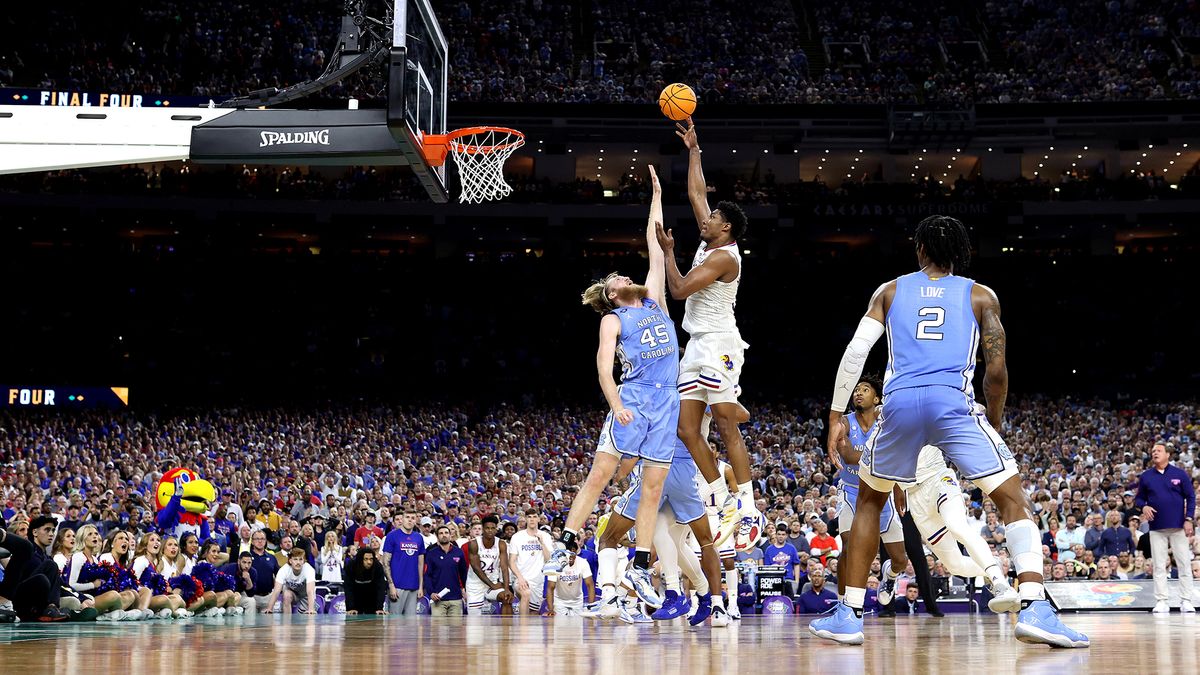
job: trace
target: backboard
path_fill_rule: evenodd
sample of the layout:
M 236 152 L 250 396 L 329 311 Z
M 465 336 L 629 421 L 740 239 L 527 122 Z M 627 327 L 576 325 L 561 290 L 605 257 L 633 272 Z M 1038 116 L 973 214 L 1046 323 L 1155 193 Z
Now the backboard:
M 446 134 L 447 126 L 448 44 L 429 0 L 393 0 L 394 8 L 392 46 L 389 61 L 388 125 L 393 137 L 412 148 L 414 153 L 409 162 L 433 199 L 440 202 L 446 200 L 445 165 L 431 166 L 421 155 L 421 139 L 428 134 Z

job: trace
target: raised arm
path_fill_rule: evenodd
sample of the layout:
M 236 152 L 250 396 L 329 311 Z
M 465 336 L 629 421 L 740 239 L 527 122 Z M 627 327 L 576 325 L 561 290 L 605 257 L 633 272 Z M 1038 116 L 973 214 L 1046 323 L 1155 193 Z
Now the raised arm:
M 840 454 L 839 447 L 848 430 L 841 418 L 847 410 L 851 394 L 860 377 L 871 349 L 885 331 L 886 307 L 895 293 L 895 281 L 882 284 L 872 296 L 867 312 L 861 320 L 854 336 L 845 350 L 837 372 L 828 423 L 827 452 L 834 464 L 840 467 Z
M 703 174 L 700 149 L 693 120 L 689 116 L 686 127 L 678 122 L 676 133 L 682 140 L 689 153 L 688 184 L 688 194 L 698 226 L 702 225 L 712 214 L 707 199 L 707 187 Z
M 599 343 L 596 360 L 598 378 L 603 393 L 610 408 L 618 422 L 624 426 L 633 421 L 633 414 L 625 408 L 619 394 L 612 370 L 615 357 L 616 345 L 620 330 L 620 319 L 612 314 L 606 314 L 602 319 L 600 328 Z
M 1000 319 L 1001 312 L 998 298 L 991 288 L 976 283 L 972 291 L 972 301 L 979 309 L 981 336 L 985 361 L 985 371 L 983 386 L 987 410 L 987 419 L 994 429 L 1000 431 L 1003 420 L 1003 412 L 1008 392 L 1008 376 L 1006 362 L 1006 333 Z
M 654 167 L 649 165 L 649 176 L 652 188 L 652 199 L 645 233 L 649 260 L 649 270 L 646 281 L 649 297 L 660 305 L 665 314 L 667 310 L 664 300 L 666 296 L 664 257 L 662 249 L 657 240 L 656 233 L 656 228 L 663 221 L 661 195 L 661 186 Z

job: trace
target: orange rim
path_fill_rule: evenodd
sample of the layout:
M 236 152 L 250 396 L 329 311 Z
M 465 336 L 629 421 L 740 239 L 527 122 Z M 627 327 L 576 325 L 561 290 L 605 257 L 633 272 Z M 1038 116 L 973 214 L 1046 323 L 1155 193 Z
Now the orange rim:
M 445 134 L 428 134 L 423 137 L 422 152 L 425 158 L 431 165 L 438 166 L 443 165 L 450 150 L 471 154 L 490 153 L 517 148 L 525 142 L 525 134 L 512 128 L 493 126 L 476 126 L 458 129 Z M 504 143 L 489 145 L 475 145 L 459 143 L 458 139 L 469 136 L 485 134 L 489 132 L 509 134 L 512 138 Z

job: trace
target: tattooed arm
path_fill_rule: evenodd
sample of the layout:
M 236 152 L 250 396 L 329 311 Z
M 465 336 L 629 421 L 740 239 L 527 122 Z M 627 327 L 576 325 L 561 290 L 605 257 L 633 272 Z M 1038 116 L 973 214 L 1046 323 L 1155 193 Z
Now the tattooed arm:
M 1001 310 L 997 296 L 991 289 L 980 284 L 976 284 L 971 295 L 979 319 L 985 363 L 985 373 L 983 381 L 983 390 L 985 395 L 988 421 L 996 430 L 1000 430 L 1003 418 L 1003 411 L 1008 392 L 1008 375 L 1006 363 L 1006 333 L 1000 319 Z

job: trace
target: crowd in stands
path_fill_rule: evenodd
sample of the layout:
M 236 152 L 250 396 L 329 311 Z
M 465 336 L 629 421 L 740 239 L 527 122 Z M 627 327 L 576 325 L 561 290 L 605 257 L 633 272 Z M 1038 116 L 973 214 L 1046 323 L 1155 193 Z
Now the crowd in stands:
M 173 163 L 162 165 L 133 165 L 112 169 L 70 169 L 0 177 L 0 193 L 105 195 L 258 199 L 300 199 L 425 202 L 429 194 L 409 170 L 361 165 L 340 170 L 265 165 L 260 167 L 235 166 L 207 167 Z M 1072 170 L 1055 177 L 1022 178 L 1008 181 L 987 180 L 980 176 L 944 179 L 931 175 L 891 184 L 868 175 L 850 179 L 819 175 L 814 180 L 791 183 L 778 182 L 771 171 L 746 177 L 712 172 L 709 183 L 724 197 L 743 204 L 781 205 L 836 201 L 945 202 L 1139 201 L 1196 198 L 1200 193 L 1200 177 L 1193 171 L 1172 182 L 1153 170 L 1108 177 L 1102 174 Z M 507 176 L 513 191 L 505 201 L 520 203 L 578 204 L 643 204 L 650 198 L 644 176 L 624 173 L 614 185 L 583 177 L 564 184 L 529 176 Z M 666 203 L 687 203 L 682 185 L 664 195 Z
M 106 537 L 106 552 L 120 532 L 143 544 L 157 530 L 153 505 L 158 478 L 173 467 L 188 467 L 215 485 L 219 496 L 210 513 L 213 547 L 193 536 L 167 537 L 161 555 L 175 564 L 179 559 L 209 561 L 237 580 L 220 604 L 269 611 L 283 588 L 269 580 L 285 574 L 341 587 L 350 568 L 361 574 L 363 553 L 385 554 L 387 535 L 396 528 L 417 531 L 429 547 L 444 524 L 457 546 L 478 535 L 480 520 L 493 513 L 500 518 L 502 539 L 523 528 L 530 509 L 554 536 L 590 464 L 603 411 L 556 407 L 471 409 L 449 406 L 309 410 L 195 410 L 177 413 L 103 412 L 4 414 L 0 418 L 0 511 L 11 536 L 31 537 L 30 530 L 49 524 L 55 532 L 78 531 L 67 545 L 57 536 L 47 556 L 90 550 Z M 1047 576 L 1054 578 L 1144 578 L 1150 574 L 1146 530 L 1132 496 L 1155 441 L 1167 442 L 1174 463 L 1200 483 L 1200 411 L 1193 403 L 1111 402 L 1032 398 L 1010 405 L 1003 432 L 1019 463 L 1024 490 L 1031 498 L 1044 535 Z M 740 556 L 751 579 L 756 565 L 778 563 L 781 549 L 795 566 L 795 589 L 818 576 L 836 585 L 839 487 L 824 450 L 824 404 L 807 400 L 759 407 L 743 430 L 752 459 L 756 504 L 778 535 Z M 983 535 L 995 544 L 1004 541 L 992 503 L 967 482 L 962 495 Z M 591 540 L 595 520 L 624 486 L 613 484 L 604 495 L 583 536 Z M 1200 539 L 1188 525 L 1188 543 L 1200 554 Z M 946 576 L 944 568 L 932 563 L 934 578 Z M 247 550 L 246 570 L 236 568 Z
M 1166 0 L 978 0 L 959 4 L 893 0 L 840 3 L 824 0 L 759 2 L 751 13 L 735 0 L 705 0 L 680 11 L 673 7 L 598 0 L 441 0 L 433 3 L 450 46 L 452 101 L 567 103 L 643 103 L 654 101 L 666 83 L 688 81 L 706 103 L 988 103 L 1167 99 L 1199 97 L 1200 12 L 1195 3 Z M 0 51 L 0 85 L 224 97 L 308 80 L 325 69 L 338 32 L 341 4 L 333 0 L 303 0 L 282 6 L 221 0 L 195 4 L 157 0 L 116 27 L 103 6 L 72 10 L 22 6 L 8 21 L 51 24 L 55 31 L 17 30 Z M 358 75 L 330 90 L 332 96 L 380 97 L 385 83 L 377 70 Z M 376 15 L 382 15 L 382 3 L 367 3 Z

